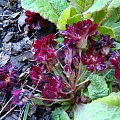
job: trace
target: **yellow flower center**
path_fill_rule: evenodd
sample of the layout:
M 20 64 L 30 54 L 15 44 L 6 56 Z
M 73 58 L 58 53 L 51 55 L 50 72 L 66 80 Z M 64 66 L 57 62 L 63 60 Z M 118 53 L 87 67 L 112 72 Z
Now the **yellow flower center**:
M 10 81 L 9 77 L 8 77 L 4 80 L 8 83 L 10 82 Z

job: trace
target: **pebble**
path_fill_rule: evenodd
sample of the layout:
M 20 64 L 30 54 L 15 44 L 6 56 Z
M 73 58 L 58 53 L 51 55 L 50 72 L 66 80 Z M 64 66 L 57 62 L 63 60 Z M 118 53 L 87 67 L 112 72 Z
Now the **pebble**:
M 3 28 L 4 28 L 10 25 L 10 20 L 4 20 L 3 23 Z
M 2 15 L 3 10 L 1 6 L 0 9 L 0 15 Z
M 14 32 L 10 32 L 8 33 L 7 33 L 3 40 L 3 42 L 9 42 L 14 35 Z
M 22 27 L 25 23 L 25 19 L 28 17 L 24 14 L 26 13 L 22 13 L 19 17 L 18 20 L 18 24 Z
M 7 5 L 8 1 L 6 0 L 0 0 L 0 6 L 4 7 L 5 6 Z
M 6 9 L 3 13 L 3 15 L 11 15 L 13 12 L 12 11 L 7 9 L 7 11 Z

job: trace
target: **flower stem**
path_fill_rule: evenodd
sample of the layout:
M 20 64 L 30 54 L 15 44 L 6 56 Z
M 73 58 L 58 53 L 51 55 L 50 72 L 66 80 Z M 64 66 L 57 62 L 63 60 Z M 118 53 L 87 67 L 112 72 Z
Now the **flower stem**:
M 62 99 L 52 99 L 39 97 L 32 95 L 31 94 L 31 98 L 34 98 L 40 100 L 48 101 L 61 102 L 70 101 L 71 99 L 72 98 Z

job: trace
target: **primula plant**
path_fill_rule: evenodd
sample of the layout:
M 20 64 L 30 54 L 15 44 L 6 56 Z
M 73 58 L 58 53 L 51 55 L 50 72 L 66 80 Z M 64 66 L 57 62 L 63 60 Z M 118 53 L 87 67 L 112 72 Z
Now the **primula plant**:
M 30 107 L 34 105 L 49 107 L 57 106 L 52 110 L 51 115 L 51 120 L 114 120 L 120 120 L 120 92 L 113 92 L 112 86 L 116 80 L 119 84 L 120 78 L 120 43 L 119 45 L 120 38 L 119 33 L 120 21 L 120 17 L 116 16 L 120 13 L 120 2 L 116 0 L 72 0 L 69 1 L 65 0 L 34 0 L 36 1 L 28 0 L 22 0 L 22 5 L 26 10 L 26 14 L 27 18 L 25 20 L 28 25 L 30 30 L 34 30 L 35 31 L 45 27 L 48 21 L 54 23 L 58 29 L 56 34 L 49 34 L 46 36 L 42 36 L 34 41 L 32 44 L 31 51 L 33 54 L 34 60 L 28 60 L 33 62 L 28 71 L 26 72 L 27 76 L 27 82 L 23 84 L 23 80 L 20 80 L 21 76 L 18 76 L 18 71 L 10 65 L 0 68 L 0 87 L 2 93 L 7 93 L 7 90 L 11 90 L 11 101 L 12 105 L 21 107 L 25 110 L 23 119 L 26 120 L 28 112 Z M 115 18 L 112 17 L 114 14 Z

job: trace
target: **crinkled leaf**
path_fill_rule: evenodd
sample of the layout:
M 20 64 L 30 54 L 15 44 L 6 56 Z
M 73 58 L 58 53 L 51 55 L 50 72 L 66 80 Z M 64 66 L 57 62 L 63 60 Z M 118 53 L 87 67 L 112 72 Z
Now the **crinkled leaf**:
M 74 120 L 120 120 L 120 92 L 118 93 L 113 93 L 108 96 L 103 98 L 99 98 L 99 99 L 85 105 L 81 104 L 76 106 L 76 108 L 74 112 Z
M 85 12 L 83 14 L 93 13 L 97 11 L 99 11 L 103 9 L 109 4 L 111 0 L 95 0 L 92 6 Z
M 51 115 L 51 120 L 70 120 L 70 119 L 67 113 L 63 110 L 59 108 L 58 108 L 54 110 Z
M 58 15 L 60 16 L 60 15 L 64 9 L 66 9 L 69 5 L 67 1 L 68 0 L 49 0 L 55 9 Z
M 57 25 L 58 29 L 63 30 L 65 30 L 65 27 L 67 23 L 67 20 L 71 18 L 73 16 L 77 14 L 78 14 L 75 8 L 76 7 L 70 6 L 67 8 L 62 12 L 60 17 L 59 17 Z
M 106 26 L 110 27 L 113 23 L 115 23 L 119 20 L 120 16 L 120 8 L 116 8 L 118 9 L 114 9 L 114 11 L 113 11 L 109 14 L 108 18 L 103 21 L 103 25 Z
M 68 5 L 67 1 L 65 0 L 22 0 L 21 3 L 23 8 L 29 10 L 33 12 L 36 12 L 40 14 L 43 18 L 47 19 L 52 22 L 56 24 L 58 20 L 58 18 L 60 14 Z
M 114 30 L 115 36 L 116 41 L 119 41 L 120 43 L 120 8 L 118 8 L 114 10 L 115 11 L 111 13 L 113 14 L 109 15 L 111 16 L 107 18 L 103 23 L 103 25 L 108 27 L 112 28 L 113 32 Z
M 118 42 L 113 43 L 115 44 L 115 48 L 111 48 L 114 50 L 120 50 L 120 43 Z
M 109 90 L 107 85 L 106 82 L 102 76 L 97 76 L 99 75 L 95 74 L 91 76 L 90 79 L 91 82 L 89 86 L 88 87 L 89 96 L 91 99 L 95 99 L 109 95 L 108 94 L 108 92 Z
M 93 14 L 94 23 L 97 23 L 98 24 L 105 18 L 106 12 L 105 10 L 100 10 L 102 11 L 98 11 Z
M 71 4 L 75 6 L 80 12 L 83 12 L 87 10 L 92 4 L 92 1 L 94 0 L 70 0 Z
M 103 26 L 99 26 L 98 28 L 98 32 L 99 34 L 110 35 L 111 38 L 114 38 L 115 36 L 115 34 L 112 28 L 110 27 Z
M 109 105 L 110 106 L 115 106 L 120 107 L 120 92 L 116 93 L 114 92 L 112 93 L 108 96 L 101 98 L 98 99 L 93 102 L 103 102 Z
M 106 79 L 105 80 L 110 82 L 111 81 L 115 80 L 114 73 L 114 69 L 111 69 L 107 71 L 102 73 L 101 76 L 102 76 Z
M 74 16 L 69 18 L 67 21 L 67 22 L 69 25 L 73 25 L 73 24 L 77 23 L 77 22 L 82 20 L 82 15 L 81 14 L 78 14 L 74 15 Z
M 57 43 L 63 44 L 64 39 L 61 37 L 60 37 L 56 39 Z
M 79 105 L 76 109 L 74 115 L 74 120 L 120 120 L 120 108 L 118 107 L 113 107 L 109 106 L 104 103 L 98 102 L 94 102 L 86 105 Z
M 120 0 L 112 0 L 112 1 L 109 5 L 108 7 L 108 11 L 112 11 L 110 10 L 120 7 Z

